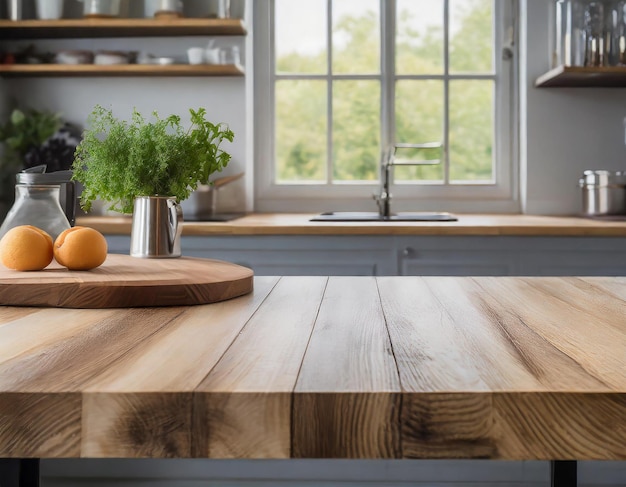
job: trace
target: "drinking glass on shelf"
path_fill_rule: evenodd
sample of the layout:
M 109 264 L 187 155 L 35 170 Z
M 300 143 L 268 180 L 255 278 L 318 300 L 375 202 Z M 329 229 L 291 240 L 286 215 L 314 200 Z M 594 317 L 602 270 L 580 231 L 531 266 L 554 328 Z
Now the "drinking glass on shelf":
M 209 17 L 218 18 L 231 18 L 231 9 L 230 0 L 211 0 L 208 5 L 209 9 Z
M 554 23 L 552 27 L 553 31 L 553 44 L 551 54 L 551 63 L 553 67 L 562 65 L 567 66 L 583 66 L 585 62 L 585 53 L 586 49 L 585 42 L 584 17 L 585 7 L 588 0 L 555 0 Z
M 605 29 L 605 15 L 603 2 L 598 1 L 590 1 L 585 4 L 584 17 L 585 53 L 584 66 L 603 66 L 607 64 L 606 60 Z
M 613 5 L 613 8 L 615 31 L 612 36 L 613 40 L 613 61 L 611 64 L 618 66 L 626 66 L 626 1 L 619 1 Z
M 240 64 L 240 52 L 238 46 L 231 46 L 220 49 L 220 64 L 232 65 L 239 66 Z

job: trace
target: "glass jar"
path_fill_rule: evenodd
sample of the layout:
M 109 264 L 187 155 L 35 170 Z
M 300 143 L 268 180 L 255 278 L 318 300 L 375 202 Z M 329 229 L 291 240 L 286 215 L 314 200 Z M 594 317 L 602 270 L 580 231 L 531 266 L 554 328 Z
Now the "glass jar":
M 607 50 L 608 64 L 612 66 L 622 66 L 626 65 L 626 1 L 612 1 L 609 5 L 607 16 Z
M 15 201 L 0 228 L 0 238 L 11 228 L 22 225 L 33 225 L 47 232 L 54 239 L 63 231 L 70 228 L 70 224 L 59 202 L 60 185 L 43 185 L 15 184 Z
M 555 0 L 553 35 L 553 49 L 551 59 L 552 67 L 563 66 L 583 66 L 585 61 L 585 42 L 584 17 L 586 4 L 586 0 Z
M 583 19 L 583 25 L 585 40 L 585 51 L 584 66 L 593 66 L 597 67 L 607 65 L 606 35 L 607 35 L 605 12 L 604 4 L 600 1 L 588 1 L 585 6 Z

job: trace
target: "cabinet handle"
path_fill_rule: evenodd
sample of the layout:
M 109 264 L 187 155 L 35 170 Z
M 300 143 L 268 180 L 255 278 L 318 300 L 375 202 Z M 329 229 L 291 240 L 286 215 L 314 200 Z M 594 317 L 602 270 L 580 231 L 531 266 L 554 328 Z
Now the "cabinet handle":
M 402 252 L 403 255 L 407 257 L 412 255 L 415 253 L 414 249 L 410 247 L 406 247 Z

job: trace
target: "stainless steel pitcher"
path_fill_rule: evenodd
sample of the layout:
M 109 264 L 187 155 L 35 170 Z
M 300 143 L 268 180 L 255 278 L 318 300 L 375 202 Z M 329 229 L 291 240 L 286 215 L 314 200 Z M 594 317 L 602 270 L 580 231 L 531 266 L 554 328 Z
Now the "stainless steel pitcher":
M 130 255 L 134 257 L 147 258 L 173 258 L 181 256 L 181 240 L 183 217 L 182 209 L 174 197 L 147 196 L 134 199 L 134 208 L 132 221 Z

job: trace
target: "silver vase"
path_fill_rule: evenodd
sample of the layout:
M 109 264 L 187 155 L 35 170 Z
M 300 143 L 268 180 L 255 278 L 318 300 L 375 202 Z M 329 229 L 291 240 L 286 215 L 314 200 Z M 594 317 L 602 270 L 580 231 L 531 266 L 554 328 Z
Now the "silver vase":
M 181 256 L 181 240 L 183 217 L 182 210 L 174 197 L 144 196 L 135 198 L 132 222 L 130 255 L 134 257 L 147 258 L 173 258 Z

